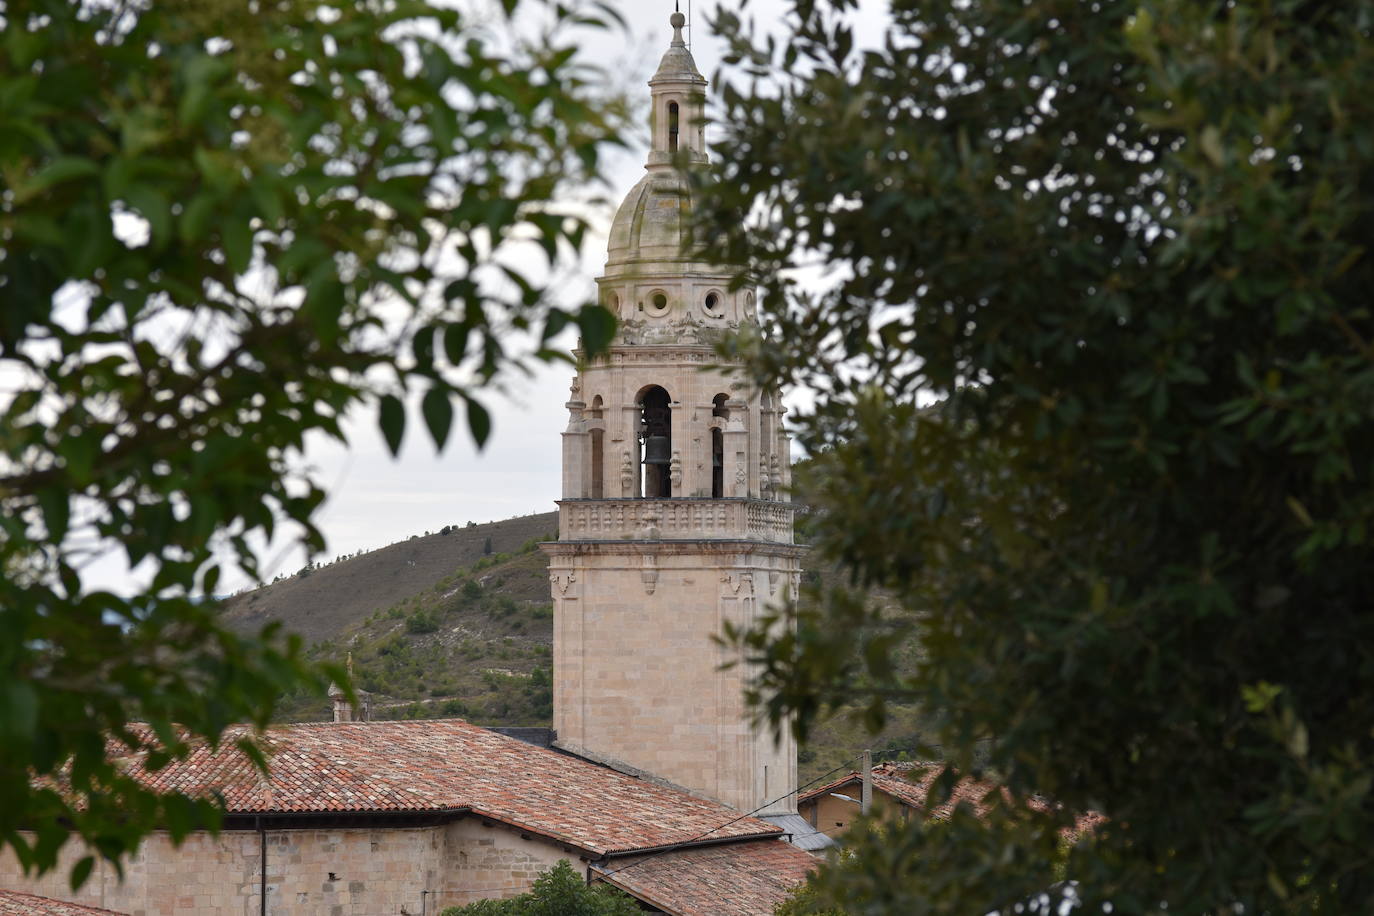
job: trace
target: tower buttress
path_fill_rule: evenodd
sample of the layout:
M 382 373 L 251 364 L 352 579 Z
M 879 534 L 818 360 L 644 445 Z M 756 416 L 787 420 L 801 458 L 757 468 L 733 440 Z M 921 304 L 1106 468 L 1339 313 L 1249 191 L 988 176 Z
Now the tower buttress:
M 563 438 L 563 482 L 558 541 L 546 544 L 555 610 L 554 665 L 554 723 L 560 745 L 591 757 L 640 769 L 748 812 L 773 801 L 768 813 L 795 811 L 796 753 L 790 732 L 779 739 L 753 725 L 743 697 L 748 670 L 716 642 L 726 623 L 749 628 L 766 606 L 799 587 L 801 548 L 793 543 L 793 509 L 786 496 L 790 465 L 778 394 L 752 389 L 738 365 L 722 364 L 713 347 L 727 333 L 755 320 L 755 291 L 731 286 L 732 270 L 693 259 L 690 232 L 691 189 L 682 170 L 707 163 L 703 113 L 706 85 L 682 39 L 683 16 L 672 14 L 673 40 L 650 82 L 652 141 L 644 176 L 621 204 L 611 228 L 605 272 L 597 280 L 601 302 L 620 319 L 609 353 L 581 364 L 568 401 L 569 419 Z

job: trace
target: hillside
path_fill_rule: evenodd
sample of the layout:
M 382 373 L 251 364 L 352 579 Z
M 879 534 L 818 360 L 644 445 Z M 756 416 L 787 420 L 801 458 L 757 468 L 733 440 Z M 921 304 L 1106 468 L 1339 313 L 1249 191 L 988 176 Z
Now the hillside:
M 486 725 L 550 725 L 551 717 L 552 608 L 545 559 L 536 544 L 556 537 L 557 513 L 544 513 L 425 535 L 318 567 L 309 567 L 262 588 L 230 598 L 223 607 L 227 622 L 234 628 L 253 631 L 273 619 L 306 638 L 311 659 L 352 663 L 357 684 L 372 694 L 373 718 L 419 718 L 455 716 Z M 844 764 L 865 747 L 908 748 L 917 742 L 918 716 L 914 708 L 899 708 L 879 737 L 867 737 L 857 708 L 820 725 L 798 754 L 802 783 Z M 331 715 L 327 700 L 299 693 L 282 699 L 281 721 L 319 721 Z
M 453 526 L 448 532 L 414 536 L 408 540 L 316 568 L 311 567 L 259 589 L 229 598 L 224 604 L 224 619 L 229 626 L 242 632 L 255 631 L 271 620 L 280 620 L 287 630 L 300 634 L 308 644 L 336 639 L 345 629 L 377 611 L 393 607 L 432 587 L 435 583 L 488 554 L 515 552 L 528 542 L 556 538 L 557 512 L 549 512 L 467 527 Z M 548 586 L 545 578 L 541 598 L 548 601 Z

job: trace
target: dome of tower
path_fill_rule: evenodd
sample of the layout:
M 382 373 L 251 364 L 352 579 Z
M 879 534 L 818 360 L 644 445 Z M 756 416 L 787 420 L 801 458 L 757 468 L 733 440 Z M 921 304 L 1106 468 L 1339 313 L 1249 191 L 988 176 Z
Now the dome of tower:
M 659 66 L 649 83 L 652 87 L 657 82 L 669 80 L 676 81 L 687 81 L 704 85 L 706 81 L 695 65 L 694 58 L 681 37 L 680 30 L 685 22 L 685 17 L 676 12 L 671 20 L 675 33 L 674 40 L 661 59 Z
M 626 197 L 616 213 L 609 233 L 607 266 L 646 260 L 676 260 L 683 256 L 690 240 L 691 191 L 688 181 L 680 173 L 674 171 L 652 171 L 643 176 Z

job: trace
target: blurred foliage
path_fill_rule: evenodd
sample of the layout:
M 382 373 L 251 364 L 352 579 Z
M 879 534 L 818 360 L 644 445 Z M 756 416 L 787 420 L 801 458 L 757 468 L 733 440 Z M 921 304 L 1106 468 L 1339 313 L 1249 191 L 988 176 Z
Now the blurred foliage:
M 589 884 L 573 869 L 568 860 L 564 859 L 536 879 L 530 892 L 515 897 L 498 900 L 483 900 L 466 906 L 445 908 L 440 916 L 639 916 L 644 912 L 635 900 L 622 892 L 603 883 Z
M 716 174 L 698 201 L 711 261 L 752 265 L 766 304 L 766 334 L 737 341 L 761 384 L 808 384 L 817 402 L 795 419 L 799 440 L 816 459 L 805 493 L 816 511 L 807 531 L 823 561 L 843 564 L 855 590 L 831 592 L 816 611 L 788 612 L 796 632 L 775 639 L 774 619 L 738 636 L 761 665 L 756 697 L 776 724 L 793 712 L 802 733 L 831 708 L 863 702 L 877 725 L 891 700 L 918 704 L 945 756 L 966 773 L 990 766 L 1016 798 L 1039 792 L 1061 805 L 1031 818 L 1010 811 L 880 841 L 856 839 L 854 860 L 817 878 L 813 902 L 858 913 L 1054 911 L 1062 894 L 1123 913 L 1349 913 L 1374 911 L 1374 572 L 1369 541 L 1374 513 L 1374 266 L 1366 249 L 1373 235 L 1374 3 L 1021 0 L 896 0 L 880 44 L 858 49 L 849 25 L 853 1 L 794 0 L 783 39 L 767 38 L 727 9 L 714 20 L 742 70 L 722 87 Z M 1089 809 L 1110 819 L 1056 865 L 1058 831 Z M 903 622 L 862 598 L 874 588 L 898 597 L 918 617 Z M 891 664 L 894 652 L 915 643 L 914 674 Z
M 344 413 L 375 405 L 390 448 L 399 448 L 412 395 L 437 446 L 447 441 L 458 401 L 478 445 L 491 425 L 477 394 L 505 371 L 558 356 L 548 339 L 575 324 L 592 352 L 606 344 L 615 322 L 603 308 L 557 309 L 547 294 L 579 249 L 587 224 L 568 200 L 591 189 L 601 153 L 620 133 L 622 107 L 601 74 L 575 59 L 575 27 L 616 27 L 603 4 L 502 0 L 477 19 L 414 0 L 156 0 L 144 4 L 31 0 L 0 11 L 0 565 L 0 839 L 27 868 L 48 869 L 71 831 L 115 864 L 154 826 L 215 825 L 212 809 L 146 793 L 110 757 L 142 753 L 154 768 L 240 720 L 265 726 L 282 691 L 343 675 L 303 664 L 300 646 L 272 632 L 242 639 L 219 626 L 209 601 L 219 579 L 218 549 L 256 574 L 250 542 L 292 522 L 312 551 L 324 546 L 312 521 L 325 493 L 299 459 L 307 435 L 340 437 Z M 150 582 L 138 595 L 117 596 L 82 585 L 81 567 L 114 545 Z M 516 16 L 543 29 L 524 39 L 513 24 Z M 79 885 L 95 864 L 85 857 L 71 877 Z

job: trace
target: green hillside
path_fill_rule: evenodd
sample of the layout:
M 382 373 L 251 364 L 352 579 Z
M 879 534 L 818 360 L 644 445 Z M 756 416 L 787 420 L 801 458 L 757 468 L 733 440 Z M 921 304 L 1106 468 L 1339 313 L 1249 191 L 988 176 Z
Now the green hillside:
M 224 613 L 231 626 L 253 630 L 274 619 L 307 638 L 310 658 L 352 664 L 356 683 L 371 694 L 373 718 L 459 717 L 488 726 L 551 725 L 552 608 L 545 559 L 536 544 L 556 537 L 556 513 L 546 513 L 481 525 L 454 527 L 317 567 L 308 567 L 265 587 L 228 599 Z M 866 737 L 858 708 L 822 724 L 798 754 L 802 783 L 844 764 L 864 748 L 905 748 L 915 743 L 919 726 L 915 709 L 899 709 L 879 737 Z M 329 703 L 321 698 L 299 694 L 282 698 L 281 721 L 318 721 L 330 718 Z

